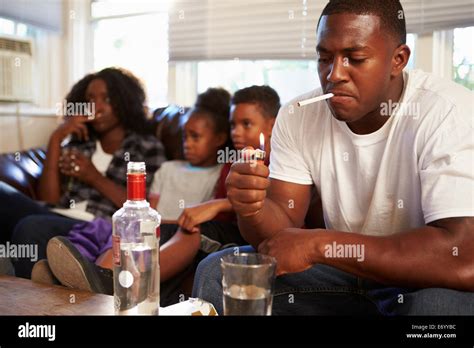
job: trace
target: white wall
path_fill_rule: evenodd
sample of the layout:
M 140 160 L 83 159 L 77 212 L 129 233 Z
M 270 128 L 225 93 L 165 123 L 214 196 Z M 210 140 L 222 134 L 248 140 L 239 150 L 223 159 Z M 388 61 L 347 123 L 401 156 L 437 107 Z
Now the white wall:
M 30 109 L 29 111 L 22 111 L 21 116 L 16 106 L 8 108 L 9 110 L 5 107 L 0 114 L 0 153 L 10 153 L 36 147 L 47 145 L 50 133 L 57 127 L 59 119 L 52 111 L 48 112 L 41 112 L 37 110 Z
M 64 4 L 63 9 L 63 20 L 62 33 L 38 29 L 33 52 L 35 56 L 33 69 L 34 93 L 34 104 L 30 105 L 12 103 L 6 104 L 0 104 L 0 153 L 13 152 L 39 146 L 46 146 L 51 132 L 57 127 L 59 119 L 55 111 L 56 105 L 61 102 L 74 83 L 91 71 L 92 61 L 92 50 L 91 29 L 89 24 L 90 14 L 90 2 L 86 0 L 62 0 Z

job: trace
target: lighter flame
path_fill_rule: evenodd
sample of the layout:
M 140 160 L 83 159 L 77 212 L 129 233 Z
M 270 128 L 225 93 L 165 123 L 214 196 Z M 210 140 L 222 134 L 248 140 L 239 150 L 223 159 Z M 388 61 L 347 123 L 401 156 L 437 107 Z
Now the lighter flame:
M 264 134 L 262 133 L 260 133 L 260 148 L 263 152 L 265 148 L 265 141 Z

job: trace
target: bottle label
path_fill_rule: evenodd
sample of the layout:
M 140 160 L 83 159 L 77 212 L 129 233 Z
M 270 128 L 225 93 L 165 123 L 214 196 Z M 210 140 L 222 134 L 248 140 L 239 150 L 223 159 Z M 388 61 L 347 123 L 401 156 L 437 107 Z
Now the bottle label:
M 113 262 L 115 266 L 119 266 L 121 265 L 120 254 L 120 236 L 114 235 L 112 237 L 113 261 Z
M 156 229 L 156 222 L 154 221 L 141 221 L 140 224 L 140 233 L 143 234 L 154 234 Z

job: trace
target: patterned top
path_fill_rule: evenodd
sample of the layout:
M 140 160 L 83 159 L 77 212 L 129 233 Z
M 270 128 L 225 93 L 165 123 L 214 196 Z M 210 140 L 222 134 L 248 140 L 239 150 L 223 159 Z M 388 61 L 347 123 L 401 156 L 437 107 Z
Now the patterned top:
M 147 191 L 150 187 L 155 173 L 166 159 L 163 145 L 155 136 L 149 135 L 141 135 L 136 133 L 128 132 L 123 140 L 122 147 L 115 152 L 111 161 L 106 171 L 105 176 L 117 184 L 125 188 L 126 186 L 127 163 L 130 161 L 141 162 L 145 162 L 147 175 L 146 180 Z M 63 208 L 70 208 L 72 203 L 78 203 L 85 200 L 89 201 L 85 210 L 91 213 L 98 217 L 109 219 L 118 209 L 111 200 L 105 197 L 94 188 L 76 179 L 62 175 L 61 182 L 63 194 L 59 202 L 58 207 Z M 70 143 L 65 147 L 76 149 L 91 158 L 96 149 L 96 139 L 92 135 L 88 141 L 79 143 Z

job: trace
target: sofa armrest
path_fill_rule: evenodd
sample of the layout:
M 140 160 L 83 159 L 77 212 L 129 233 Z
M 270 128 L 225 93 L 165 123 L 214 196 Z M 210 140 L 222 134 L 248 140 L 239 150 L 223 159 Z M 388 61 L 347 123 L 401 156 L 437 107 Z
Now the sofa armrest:
M 36 187 L 43 168 L 44 161 L 46 157 L 46 152 L 42 147 L 14 153 L 0 154 L 0 181 L 5 182 L 31 198 L 36 199 Z

